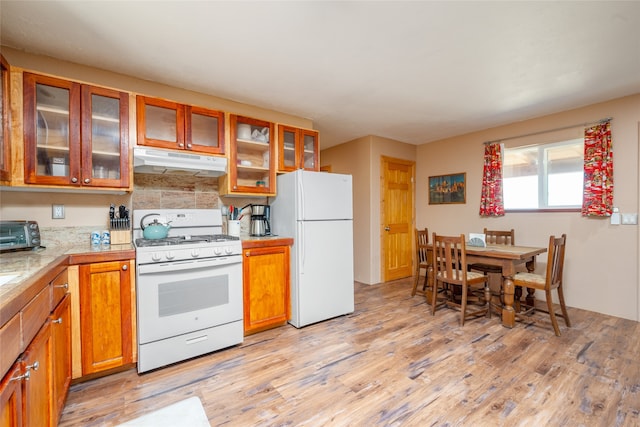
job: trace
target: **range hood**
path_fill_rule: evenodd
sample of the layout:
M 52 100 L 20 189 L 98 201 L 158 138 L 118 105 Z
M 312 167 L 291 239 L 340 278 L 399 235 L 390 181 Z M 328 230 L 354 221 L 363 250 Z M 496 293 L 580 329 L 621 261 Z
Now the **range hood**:
M 210 156 L 164 150 L 142 147 L 134 147 L 134 172 L 138 173 L 157 174 L 166 174 L 187 175 L 207 177 L 216 177 L 226 174 L 227 159 L 223 157 Z

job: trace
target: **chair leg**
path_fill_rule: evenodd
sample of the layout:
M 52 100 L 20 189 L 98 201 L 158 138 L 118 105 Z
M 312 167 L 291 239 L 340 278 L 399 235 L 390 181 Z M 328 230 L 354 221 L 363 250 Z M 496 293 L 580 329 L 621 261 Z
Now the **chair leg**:
M 461 327 L 464 326 L 466 314 L 467 296 L 467 290 L 468 286 L 464 286 L 462 287 L 461 308 Z
M 484 292 L 485 294 L 485 303 L 487 307 L 487 312 L 486 316 L 487 318 L 491 318 L 491 292 L 488 281 L 485 284 Z
M 557 288 L 559 300 L 564 319 L 567 327 L 571 327 L 570 319 L 569 318 L 565 303 L 564 298 L 562 287 L 561 285 Z
M 419 274 L 420 272 L 420 268 L 418 267 L 415 273 L 415 279 L 411 296 L 415 296 L 417 289 L 418 284 L 420 276 Z
M 434 316 L 436 311 L 436 307 L 438 290 L 438 284 L 437 280 L 434 276 L 432 279 L 431 294 L 432 299 L 431 300 L 432 312 L 432 316 Z M 428 268 L 426 275 L 427 273 L 427 278 L 429 275 L 429 270 Z
M 554 310 L 552 299 L 551 292 L 550 290 L 546 290 L 545 292 L 547 303 L 548 310 L 551 320 L 556 336 L 561 336 L 561 335 Z

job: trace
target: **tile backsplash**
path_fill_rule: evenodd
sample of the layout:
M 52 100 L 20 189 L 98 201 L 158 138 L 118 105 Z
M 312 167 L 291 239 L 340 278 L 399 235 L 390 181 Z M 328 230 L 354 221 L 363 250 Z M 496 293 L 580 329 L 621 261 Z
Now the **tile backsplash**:
M 160 175 L 135 173 L 134 178 L 134 189 L 132 197 L 132 209 L 150 209 L 159 208 L 168 209 L 189 208 L 208 209 L 222 207 L 219 195 L 217 178 L 174 175 Z

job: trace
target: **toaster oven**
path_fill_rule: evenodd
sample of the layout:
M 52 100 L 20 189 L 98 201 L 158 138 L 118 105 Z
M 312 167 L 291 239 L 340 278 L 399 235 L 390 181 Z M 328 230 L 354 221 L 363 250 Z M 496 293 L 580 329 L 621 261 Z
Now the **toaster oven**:
M 37 248 L 41 246 L 40 232 L 37 222 L 33 221 L 17 220 L 12 221 L 0 221 L 0 252 L 16 250 L 25 250 Z

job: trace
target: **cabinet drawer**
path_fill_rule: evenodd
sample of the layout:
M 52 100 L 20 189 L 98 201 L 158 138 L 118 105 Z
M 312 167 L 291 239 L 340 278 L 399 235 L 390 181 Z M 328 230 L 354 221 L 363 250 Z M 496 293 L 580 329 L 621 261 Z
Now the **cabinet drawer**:
M 46 286 L 40 293 L 29 302 L 21 312 L 22 320 L 22 340 L 23 346 L 28 345 L 33 339 L 38 331 L 46 321 L 51 311 L 51 290 L 50 286 Z
M 21 352 L 20 329 L 20 314 L 17 314 L 4 325 L 0 329 L 0 341 L 1 345 L 0 358 L 0 378 L 4 375 L 17 358 Z
M 58 304 L 65 296 L 68 292 L 69 287 L 67 270 L 66 269 L 62 272 L 51 282 L 52 286 L 52 302 L 51 307 L 55 308 Z

